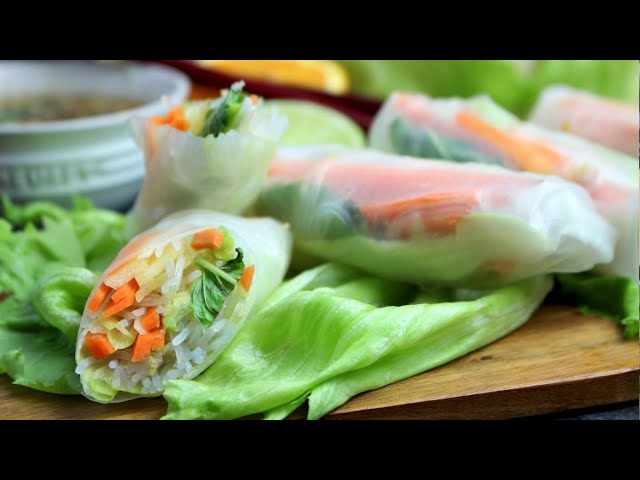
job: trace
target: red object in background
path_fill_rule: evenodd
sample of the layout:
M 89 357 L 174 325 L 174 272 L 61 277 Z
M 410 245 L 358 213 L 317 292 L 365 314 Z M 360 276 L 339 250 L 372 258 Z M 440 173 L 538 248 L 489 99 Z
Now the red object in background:
M 296 99 L 315 102 L 335 109 L 346 115 L 367 131 L 375 115 L 381 106 L 381 101 L 351 94 L 339 96 L 313 91 L 306 89 L 286 86 L 259 80 L 245 80 L 246 90 L 266 98 Z M 219 89 L 227 88 L 234 82 L 241 79 L 197 65 L 194 61 L 180 60 L 155 60 L 146 62 L 160 63 L 177 69 L 188 75 L 195 84 L 206 86 Z

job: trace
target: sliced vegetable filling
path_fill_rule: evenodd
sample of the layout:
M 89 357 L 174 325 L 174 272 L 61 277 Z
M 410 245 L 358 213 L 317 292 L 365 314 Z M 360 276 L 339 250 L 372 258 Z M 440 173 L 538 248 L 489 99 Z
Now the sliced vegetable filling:
M 245 266 L 242 248 L 235 248 L 233 239 L 225 227 L 204 229 L 171 241 L 161 247 L 124 261 L 107 273 L 104 282 L 97 287 L 87 303 L 87 311 L 93 316 L 83 343 L 88 355 L 77 366 L 80 374 L 88 367 L 104 369 L 104 373 L 111 373 L 113 386 L 125 391 L 136 391 L 136 384 L 141 382 L 143 394 L 161 393 L 164 379 L 180 378 L 204 362 L 211 349 L 209 339 L 222 330 L 225 322 L 233 321 L 229 309 L 225 312 L 225 304 L 235 305 L 245 300 L 253 279 L 254 265 Z M 203 340 L 196 349 L 185 349 L 189 339 Z M 115 396 L 115 389 L 104 388 L 105 397 L 97 400 L 109 400 L 108 395 Z M 221 312 L 228 317 L 222 319 Z

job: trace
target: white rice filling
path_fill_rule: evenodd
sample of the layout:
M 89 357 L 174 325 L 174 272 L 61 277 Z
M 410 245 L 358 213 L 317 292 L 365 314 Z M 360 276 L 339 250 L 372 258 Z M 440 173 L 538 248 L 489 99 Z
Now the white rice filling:
M 190 315 L 179 323 L 177 331 L 168 335 L 167 343 L 163 349 L 152 352 L 150 358 L 142 362 L 131 362 L 128 358 L 119 360 L 111 360 L 108 365 L 112 372 L 112 386 L 117 389 L 127 391 L 141 389 L 141 393 L 147 395 L 159 394 L 163 391 L 165 380 L 188 378 L 195 368 L 203 364 L 209 355 L 220 352 L 220 348 L 231 338 L 236 329 L 234 325 L 223 319 L 216 320 L 210 327 L 205 328 L 194 316 Z M 88 358 L 82 361 L 92 363 L 93 358 Z M 154 364 L 160 367 L 154 368 Z

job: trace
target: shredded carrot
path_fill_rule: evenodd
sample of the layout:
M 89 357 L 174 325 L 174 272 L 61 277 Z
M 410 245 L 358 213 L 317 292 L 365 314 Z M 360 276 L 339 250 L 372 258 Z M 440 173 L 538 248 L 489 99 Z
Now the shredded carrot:
M 214 228 L 210 228 L 196 233 L 193 235 L 191 244 L 192 248 L 196 250 L 208 249 L 212 249 L 220 248 L 224 240 L 224 234 L 220 231 Z
M 133 362 L 143 361 L 150 356 L 151 351 L 160 349 L 164 346 L 165 338 L 165 332 L 163 329 L 157 328 L 144 335 L 138 334 L 134 342 L 132 351 L 131 360 Z
M 438 194 L 424 195 L 395 201 L 364 205 L 359 206 L 362 213 L 368 221 L 374 223 L 381 220 L 386 221 L 392 221 L 400 219 L 414 212 L 421 215 L 423 223 L 429 233 L 440 234 L 449 234 L 455 232 L 458 223 L 478 205 L 478 200 L 472 192 L 466 195 L 443 192 Z
M 167 121 L 168 119 L 169 123 L 173 122 L 174 120 L 183 116 L 184 112 L 181 106 L 177 106 L 170 109 L 167 116 Z
M 175 120 L 170 124 L 175 128 L 179 130 L 184 131 L 185 131 L 189 129 L 189 123 L 187 119 L 185 118 L 180 118 Z
M 189 122 L 184 116 L 184 112 L 182 106 L 178 106 L 171 109 L 168 113 L 166 117 L 158 116 L 152 117 L 150 120 L 151 124 L 156 125 L 169 125 L 176 129 L 184 131 L 188 130 L 189 126 Z
M 257 95 L 253 94 L 251 96 L 250 94 L 250 99 L 253 105 L 257 105 L 258 101 L 258 99 Z
M 127 308 L 133 304 L 135 300 L 135 293 L 138 291 L 139 287 L 135 279 L 128 282 L 115 291 L 115 292 L 110 299 L 103 313 L 103 317 L 107 318 Z
M 135 294 L 139 289 L 136 279 L 133 279 L 128 282 L 116 290 L 112 296 L 111 299 L 116 303 Z
M 87 310 L 91 312 L 96 312 L 100 307 L 103 303 L 107 296 L 112 289 L 103 283 L 101 284 L 89 300 L 87 304 Z
M 141 321 L 141 325 L 146 331 L 150 331 L 156 328 L 160 327 L 160 322 L 161 322 L 159 313 L 157 311 L 156 307 L 148 307 L 145 313 L 142 317 Z
M 255 264 L 245 268 L 240 278 L 239 282 L 246 292 L 249 292 L 250 287 L 251 287 L 255 269 Z
M 135 299 L 135 295 L 130 297 L 126 298 L 117 303 L 113 302 L 113 300 L 109 301 L 103 313 L 103 318 L 108 318 L 114 315 L 131 306 Z
M 456 117 L 457 122 L 464 127 L 470 130 L 490 143 L 508 155 L 522 168 L 527 171 L 545 174 L 553 174 L 561 161 L 561 156 L 556 152 L 541 143 L 521 138 L 499 129 L 470 113 L 465 111 L 459 113 Z
M 115 352 L 115 350 L 109 341 L 106 334 L 102 333 L 88 333 L 85 339 L 85 344 L 95 359 L 99 359 L 109 355 Z

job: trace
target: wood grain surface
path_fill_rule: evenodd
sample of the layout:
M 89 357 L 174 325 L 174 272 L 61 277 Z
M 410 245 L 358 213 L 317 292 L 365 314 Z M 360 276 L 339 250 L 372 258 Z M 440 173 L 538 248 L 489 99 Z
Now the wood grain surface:
M 499 419 L 533 415 L 638 399 L 639 352 L 637 340 L 624 341 L 619 328 L 613 322 L 599 318 L 582 316 L 569 307 L 545 305 L 520 329 L 494 343 L 443 366 L 385 387 L 358 395 L 328 415 L 324 419 Z M 166 402 L 162 399 L 144 399 L 110 405 L 96 404 L 80 396 L 61 396 L 39 392 L 11 384 L 8 377 L 0 375 L 0 419 L 158 419 L 166 412 Z M 299 411 L 294 417 L 303 417 L 305 412 Z

